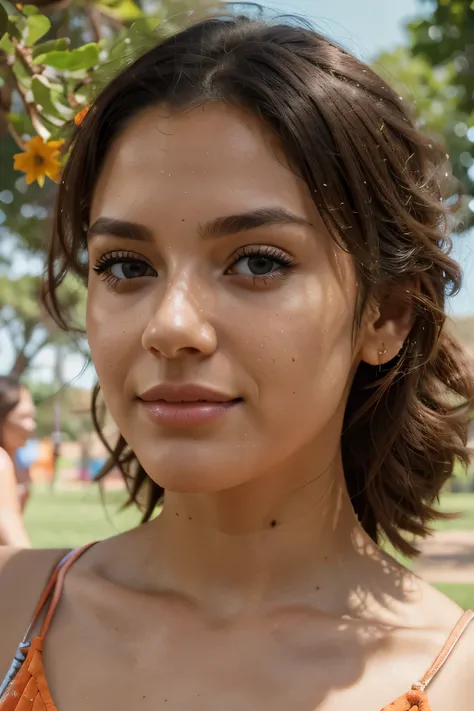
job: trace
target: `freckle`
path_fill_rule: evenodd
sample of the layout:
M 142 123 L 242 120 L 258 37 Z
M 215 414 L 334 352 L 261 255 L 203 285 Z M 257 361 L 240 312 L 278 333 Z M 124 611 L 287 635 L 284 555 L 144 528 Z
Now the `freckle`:
M 189 515 L 188 520 L 192 520 L 192 516 L 191 518 Z
M 294 395 L 297 393 L 294 391 L 293 394 Z
M 293 363 L 297 361 L 296 360 L 293 356 L 292 358 L 292 361 Z
M 275 359 L 272 359 L 272 362 L 275 363 L 276 362 Z
M 277 523 L 277 521 L 276 520 L 272 520 L 271 523 L 271 527 L 276 527 Z
M 183 217 L 182 222 L 185 222 L 185 219 Z
M 175 515 L 178 516 L 179 516 L 179 514 L 177 511 Z

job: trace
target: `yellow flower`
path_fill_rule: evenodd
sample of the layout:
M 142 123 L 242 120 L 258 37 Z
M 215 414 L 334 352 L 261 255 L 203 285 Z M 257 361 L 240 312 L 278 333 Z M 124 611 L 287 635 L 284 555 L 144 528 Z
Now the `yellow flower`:
M 40 136 L 36 136 L 27 143 L 25 152 L 14 155 L 14 169 L 22 171 L 26 173 L 26 184 L 31 184 L 36 180 L 41 187 L 44 185 L 46 175 L 55 182 L 59 182 L 61 168 L 61 164 L 59 160 L 60 152 L 60 148 L 63 142 L 62 140 L 45 142 Z

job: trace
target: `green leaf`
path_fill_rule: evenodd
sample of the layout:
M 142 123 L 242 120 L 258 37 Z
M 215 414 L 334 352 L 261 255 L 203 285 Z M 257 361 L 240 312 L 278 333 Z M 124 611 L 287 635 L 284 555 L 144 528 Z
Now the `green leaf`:
M 20 30 L 17 25 L 16 18 L 9 17 L 9 20 L 7 28 L 7 34 L 19 40 L 23 39 L 22 38 L 22 35 Z
M 0 4 L 3 5 L 6 11 L 9 16 L 19 12 L 17 8 L 15 3 L 10 1 L 11 0 L 0 0 Z
M 24 64 L 20 59 L 16 59 L 14 63 L 12 68 L 14 74 L 16 78 L 25 89 L 30 89 L 31 85 L 31 75 L 27 68 Z
M 115 2 L 109 2 L 104 0 L 100 3 L 97 3 L 97 8 L 105 14 L 123 21 L 128 21 L 136 19 L 142 16 L 142 10 L 131 0 L 119 0 Z
M 24 5 L 22 9 L 22 13 L 27 16 L 31 16 L 34 15 L 39 14 L 39 10 L 36 6 L 32 5 Z
M 74 111 L 64 103 L 60 85 L 52 86 L 45 77 L 34 76 L 32 80 L 31 87 L 33 93 L 34 99 L 39 111 L 46 114 L 51 121 L 56 125 L 58 118 L 59 120 L 58 126 L 73 119 Z
M 39 55 L 33 61 L 34 64 L 43 64 L 59 70 L 72 72 L 85 69 L 90 69 L 99 63 L 99 46 L 95 43 L 90 43 L 71 51 L 54 51 Z
M 0 49 L 8 55 L 10 55 L 14 53 L 14 48 L 12 43 L 9 38 L 8 34 L 5 34 L 0 41 Z
M 48 18 L 40 14 L 30 15 L 27 19 L 27 30 L 25 40 L 26 46 L 31 46 L 39 39 L 47 33 L 51 27 L 51 24 Z
M 51 40 L 35 45 L 32 50 L 32 57 L 35 58 L 39 55 L 48 53 L 54 51 L 67 51 L 71 41 L 67 38 L 59 38 L 61 39 Z
M 96 95 L 96 90 L 93 84 L 88 84 L 83 86 L 74 93 L 74 97 L 79 104 L 84 105 L 91 103 L 94 99 Z
M 8 21 L 8 15 L 5 9 L 1 3 L 0 4 L 0 36 L 3 36 L 6 31 L 7 31 Z

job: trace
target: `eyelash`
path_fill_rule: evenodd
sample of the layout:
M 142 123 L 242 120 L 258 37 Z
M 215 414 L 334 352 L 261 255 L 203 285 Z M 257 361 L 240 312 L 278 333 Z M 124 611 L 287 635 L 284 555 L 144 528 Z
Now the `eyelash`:
M 289 272 L 296 264 L 295 260 L 287 253 L 276 247 L 268 245 L 247 245 L 236 251 L 235 258 L 226 270 L 226 274 L 229 274 L 230 269 L 236 265 L 242 258 L 259 257 L 265 257 L 279 264 L 279 268 L 274 272 L 263 275 L 245 276 L 244 278 L 252 280 L 253 285 L 258 286 L 264 286 L 276 279 L 283 279 L 287 277 Z
M 287 274 L 296 264 L 291 256 L 277 247 L 266 245 L 248 245 L 238 249 L 232 262 L 226 269 L 225 274 L 229 275 L 232 268 L 243 258 L 265 257 L 280 265 L 277 270 L 268 274 L 257 276 L 239 275 L 251 280 L 255 286 L 267 285 L 270 280 L 286 278 Z M 124 251 L 115 251 L 102 255 L 92 268 L 108 286 L 113 289 L 126 281 L 133 281 L 133 279 L 119 279 L 110 271 L 114 265 L 124 263 L 143 263 L 153 269 L 142 257 L 132 252 Z

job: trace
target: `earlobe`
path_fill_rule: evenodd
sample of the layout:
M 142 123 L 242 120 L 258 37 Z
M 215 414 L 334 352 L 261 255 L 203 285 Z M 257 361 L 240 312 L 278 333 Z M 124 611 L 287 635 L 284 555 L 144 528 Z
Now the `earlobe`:
M 390 293 L 386 293 L 368 308 L 365 323 L 365 333 L 360 351 L 360 359 L 370 365 L 383 365 L 391 361 L 400 353 L 407 338 L 412 329 L 415 319 L 412 292 L 404 287 L 393 288 Z
M 380 342 L 378 344 L 367 344 L 361 349 L 360 356 L 360 360 L 363 361 L 369 365 L 378 366 L 384 365 L 394 359 L 399 354 L 403 347 L 404 342 L 400 343 L 394 341 L 388 349 L 384 342 Z

